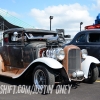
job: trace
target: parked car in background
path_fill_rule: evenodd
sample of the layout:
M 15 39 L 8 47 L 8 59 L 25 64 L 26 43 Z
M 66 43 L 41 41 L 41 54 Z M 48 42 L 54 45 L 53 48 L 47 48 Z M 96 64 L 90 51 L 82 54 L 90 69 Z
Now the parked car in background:
M 75 36 L 70 43 L 66 44 L 67 45 L 71 45 L 72 44 L 77 46 L 81 49 L 86 49 L 88 54 L 89 55 L 94 57 L 100 60 L 100 29 L 89 29 L 91 30 L 86 30 L 78 32 Z
M 95 58 L 91 57 L 86 57 L 86 54 L 84 50 L 81 52 L 80 48 L 74 45 L 68 45 L 64 47 L 64 50 L 62 47 L 64 40 L 63 38 L 58 36 L 57 32 L 53 31 L 38 29 L 31 29 L 19 28 L 15 28 L 13 29 L 9 29 L 5 31 L 4 31 L 3 35 L 2 44 L 0 47 L 0 75 L 6 76 L 15 79 L 20 77 L 31 78 L 34 85 L 38 88 L 43 89 L 41 86 L 46 85 L 54 85 L 56 81 L 57 82 L 65 82 L 78 81 L 82 81 L 85 79 L 84 78 L 89 80 L 87 81 L 92 83 L 95 82 L 98 76 L 98 71 L 96 65 L 95 67 L 95 63 L 99 65 L 99 61 Z
M 89 30 L 84 30 L 77 33 L 70 43 L 64 45 L 64 46 L 69 45 L 73 45 L 71 44 L 78 46 L 81 50 L 84 49 L 85 49 L 88 55 L 91 56 L 95 57 L 96 58 L 100 61 L 100 29 L 87 29 Z M 99 64 L 95 66 L 98 66 L 99 72 L 99 76 L 100 74 L 100 64 Z

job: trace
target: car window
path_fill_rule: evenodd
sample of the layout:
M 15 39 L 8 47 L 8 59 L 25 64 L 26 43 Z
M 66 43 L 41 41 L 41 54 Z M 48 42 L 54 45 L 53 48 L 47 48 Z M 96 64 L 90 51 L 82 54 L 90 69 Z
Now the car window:
M 28 32 L 24 34 L 28 37 L 28 39 L 41 38 L 48 38 L 55 37 L 55 34 L 51 33 L 52 34 L 45 33 L 44 34 L 42 33 L 43 34 L 39 33 L 35 32 L 37 33 L 33 32 Z
M 21 34 L 15 34 L 11 33 L 8 33 L 4 34 L 4 43 L 11 43 L 9 44 L 17 43 L 21 43 L 22 37 L 21 39 Z
M 76 42 L 80 43 L 78 42 L 85 42 L 85 36 L 87 35 L 83 34 L 79 36 L 76 41 Z
M 100 34 L 96 33 L 90 33 L 89 36 L 89 40 L 88 38 L 89 42 L 100 42 Z
M 17 34 L 19 33 L 15 34 L 14 33 L 12 34 L 11 35 L 11 42 L 15 42 L 23 40 L 22 39 L 22 38 L 21 34 Z

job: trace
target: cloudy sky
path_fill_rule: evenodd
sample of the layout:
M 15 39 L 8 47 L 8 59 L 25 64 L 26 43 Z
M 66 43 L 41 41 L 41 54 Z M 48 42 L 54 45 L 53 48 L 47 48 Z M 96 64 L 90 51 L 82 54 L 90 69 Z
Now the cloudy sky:
M 52 23 L 52 30 L 55 30 L 59 28 L 62 29 L 64 29 L 66 34 L 68 34 L 72 35 L 72 38 L 80 29 L 80 22 L 83 22 L 82 29 L 83 30 L 86 25 L 90 25 L 93 24 L 96 18 L 96 17 L 100 11 L 100 0 L 0 0 L 0 9 L 4 10 L 8 12 L 14 16 L 27 23 L 37 28 L 49 29 L 50 25 L 50 21 L 49 16 L 51 15 L 53 16 Z

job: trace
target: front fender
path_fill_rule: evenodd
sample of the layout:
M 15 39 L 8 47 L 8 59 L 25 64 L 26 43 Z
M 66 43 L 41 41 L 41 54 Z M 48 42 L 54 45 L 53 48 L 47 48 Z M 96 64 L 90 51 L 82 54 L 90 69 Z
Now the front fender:
M 30 64 L 32 64 L 36 62 L 41 62 L 45 64 L 51 68 L 55 69 L 59 69 L 63 67 L 63 65 L 61 63 L 54 59 L 53 58 L 43 57 L 44 58 L 39 58 L 35 60 Z
M 87 78 L 88 78 L 88 74 L 91 63 L 99 64 L 100 62 L 99 60 L 94 57 L 90 56 L 86 56 L 85 58 L 86 59 L 82 61 L 81 66 L 82 70 L 84 73 L 84 77 Z
M 59 62 L 56 60 L 52 58 L 44 57 L 40 58 L 39 58 L 30 63 L 28 66 L 21 74 L 14 77 L 12 78 L 18 78 L 19 77 L 26 72 L 29 67 L 33 64 L 37 62 L 40 62 L 45 64 L 51 68 L 54 69 L 59 69 L 63 67 L 63 65 Z

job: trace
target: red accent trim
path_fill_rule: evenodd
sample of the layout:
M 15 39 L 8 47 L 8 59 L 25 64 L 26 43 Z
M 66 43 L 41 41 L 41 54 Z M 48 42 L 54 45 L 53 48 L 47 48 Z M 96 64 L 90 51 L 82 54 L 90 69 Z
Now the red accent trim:
M 100 28 L 100 24 L 95 24 L 97 25 L 93 25 L 85 26 L 85 29 L 96 29 Z

